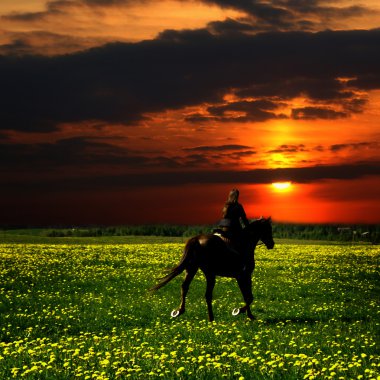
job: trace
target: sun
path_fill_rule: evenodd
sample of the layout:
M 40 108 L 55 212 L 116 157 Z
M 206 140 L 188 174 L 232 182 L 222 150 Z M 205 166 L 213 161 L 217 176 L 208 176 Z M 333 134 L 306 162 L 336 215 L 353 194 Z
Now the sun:
M 290 191 L 291 189 L 292 183 L 289 181 L 285 182 L 275 182 L 271 184 L 274 189 L 279 192 L 283 192 Z

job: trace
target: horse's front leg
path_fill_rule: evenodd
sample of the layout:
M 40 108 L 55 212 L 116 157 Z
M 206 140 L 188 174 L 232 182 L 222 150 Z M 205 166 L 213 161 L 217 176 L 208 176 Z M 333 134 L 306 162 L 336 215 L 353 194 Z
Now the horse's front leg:
M 171 316 L 174 318 L 179 316 L 185 312 L 185 308 L 186 298 L 189 288 L 190 284 L 194 277 L 197 271 L 197 269 L 193 269 L 195 270 L 187 270 L 185 278 L 181 286 L 181 303 L 178 309 L 176 309 L 171 312 Z
M 247 313 L 248 318 L 253 319 L 254 319 L 254 317 L 251 311 L 250 306 L 253 301 L 252 286 L 252 281 L 250 276 L 245 276 L 247 277 L 238 278 L 237 281 L 245 302 L 245 306 L 241 308 L 235 308 L 232 313 L 234 316 L 243 313 Z
M 205 296 L 208 309 L 208 317 L 210 322 L 214 320 L 214 316 L 212 308 L 212 295 L 216 280 L 215 275 L 211 275 L 209 273 L 206 277 L 207 285 L 206 292 Z

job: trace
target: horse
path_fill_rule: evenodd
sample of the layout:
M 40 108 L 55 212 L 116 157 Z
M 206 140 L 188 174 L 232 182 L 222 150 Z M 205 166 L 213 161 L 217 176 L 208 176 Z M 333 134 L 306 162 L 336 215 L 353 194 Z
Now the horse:
M 264 243 L 267 249 L 273 249 L 274 245 L 272 231 L 271 218 L 261 218 L 251 222 L 244 230 L 243 238 L 241 244 L 242 248 L 238 252 L 230 247 L 223 237 L 216 233 L 212 234 L 201 234 L 191 238 L 187 242 L 184 249 L 182 257 L 178 265 L 171 269 L 168 274 L 160 279 L 157 285 L 154 286 L 149 290 L 156 291 L 164 286 L 184 271 L 186 271 L 186 275 L 181 287 L 181 302 L 179 308 L 172 311 L 171 315 L 174 319 L 185 312 L 186 297 L 191 282 L 199 268 L 203 272 L 206 278 L 206 292 L 205 296 L 208 310 L 208 318 L 210 322 L 214 320 L 214 316 L 212 306 L 212 295 L 216 280 L 216 276 L 228 277 L 235 278 L 242 293 L 245 304 L 243 307 L 233 309 L 232 314 L 235 316 L 242 313 L 246 313 L 249 319 L 254 319 L 250 306 L 253 301 L 252 288 L 252 274 L 255 267 L 254 251 L 260 240 Z

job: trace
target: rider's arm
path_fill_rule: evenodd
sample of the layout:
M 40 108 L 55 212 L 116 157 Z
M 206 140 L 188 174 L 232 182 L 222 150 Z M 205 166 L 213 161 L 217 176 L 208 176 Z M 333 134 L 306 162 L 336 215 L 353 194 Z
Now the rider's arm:
M 249 222 L 246 216 L 246 214 L 242 205 L 240 205 L 240 220 L 244 227 L 244 228 L 248 226 L 249 224 Z

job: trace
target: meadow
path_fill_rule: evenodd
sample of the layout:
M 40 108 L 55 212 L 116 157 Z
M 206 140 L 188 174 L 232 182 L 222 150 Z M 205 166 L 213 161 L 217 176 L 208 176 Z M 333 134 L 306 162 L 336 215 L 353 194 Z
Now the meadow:
M 153 295 L 147 291 L 166 268 L 177 264 L 182 252 L 183 242 L 139 238 L 118 244 L 81 244 L 78 240 L 73 244 L 54 244 L 8 243 L 0 244 L 0 379 L 7 379 L 238 379 L 380 379 L 379 341 L 380 321 L 380 286 L 379 267 L 380 247 L 372 245 L 322 245 L 278 244 L 272 252 L 258 246 L 253 281 L 254 302 L 252 310 L 256 317 L 256 321 L 249 321 L 243 315 L 231 316 L 232 309 L 242 305 L 242 298 L 234 280 L 218 278 L 214 292 L 215 322 L 207 323 L 207 311 L 204 299 L 205 281 L 201 273 L 197 274 L 190 288 L 186 313 L 178 319 L 171 319 L 170 312 L 179 305 L 181 276 Z

